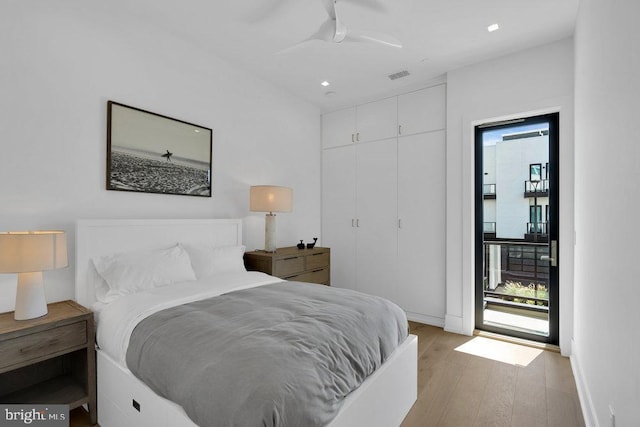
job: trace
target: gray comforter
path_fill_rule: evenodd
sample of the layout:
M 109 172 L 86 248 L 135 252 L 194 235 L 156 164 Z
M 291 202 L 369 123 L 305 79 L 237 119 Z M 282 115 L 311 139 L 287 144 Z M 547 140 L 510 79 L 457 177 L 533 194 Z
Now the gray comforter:
M 405 314 L 399 307 L 384 299 L 348 290 L 295 282 L 284 282 L 234 292 L 168 309 L 149 316 L 136 327 L 131 337 L 126 360 L 129 369 L 158 394 L 181 405 L 192 420 L 201 426 L 325 426 L 335 417 L 345 397 L 375 371 L 407 336 L 408 326 Z

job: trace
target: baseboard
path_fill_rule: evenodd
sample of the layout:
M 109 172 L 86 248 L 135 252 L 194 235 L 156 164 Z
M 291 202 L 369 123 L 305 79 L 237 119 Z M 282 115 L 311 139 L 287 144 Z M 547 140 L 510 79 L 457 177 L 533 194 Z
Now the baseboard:
M 586 427 L 599 427 L 599 425 L 595 410 L 588 387 L 587 386 L 583 373 L 581 369 L 579 353 L 576 348 L 574 340 L 571 340 L 571 352 L 570 361 L 577 388 L 580 403 L 585 424 Z
M 464 334 L 463 322 L 463 318 L 459 316 L 455 316 L 446 314 L 445 319 L 444 330 L 448 332 L 459 334 Z
M 419 323 L 444 328 L 445 323 L 443 318 L 439 317 L 431 316 L 415 313 L 409 312 L 407 311 L 406 313 L 408 320 Z

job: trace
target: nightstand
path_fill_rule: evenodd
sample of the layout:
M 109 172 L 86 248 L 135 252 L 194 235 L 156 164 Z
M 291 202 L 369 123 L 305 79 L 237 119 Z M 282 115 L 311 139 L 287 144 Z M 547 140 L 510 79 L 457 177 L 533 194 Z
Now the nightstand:
M 315 247 L 311 249 L 299 249 L 296 247 L 285 247 L 283 248 L 278 248 L 275 253 L 260 251 L 253 251 L 245 253 L 244 258 L 245 267 L 251 271 L 260 271 L 287 280 L 322 284 L 330 286 L 330 249 L 322 247 Z
M 0 402 L 7 404 L 67 404 L 71 410 L 84 404 L 88 405 L 90 422 L 97 423 L 96 392 L 95 342 L 93 312 L 72 301 L 64 301 L 48 305 L 48 314 L 39 318 L 21 321 L 14 320 L 12 312 L 0 314 Z

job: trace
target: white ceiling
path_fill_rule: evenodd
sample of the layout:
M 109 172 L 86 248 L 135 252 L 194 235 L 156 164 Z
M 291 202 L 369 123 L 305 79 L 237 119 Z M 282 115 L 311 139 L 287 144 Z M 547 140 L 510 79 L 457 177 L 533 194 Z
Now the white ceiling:
M 372 44 L 311 42 L 285 53 L 278 52 L 303 40 L 316 31 L 327 15 L 321 0 L 137 0 L 118 2 L 118 13 L 125 13 L 187 40 L 220 57 L 243 67 L 327 111 L 416 87 L 451 70 L 470 64 L 572 36 L 579 0 L 337 0 L 339 17 L 348 28 L 378 31 L 394 35 L 404 46 L 400 49 Z M 411 72 L 410 76 L 392 81 L 386 76 L 405 69 Z M 500 30 L 489 33 L 486 26 L 495 23 L 500 24 Z M 324 79 L 332 83 L 326 88 L 320 85 Z M 328 91 L 336 92 L 334 96 L 325 96 Z

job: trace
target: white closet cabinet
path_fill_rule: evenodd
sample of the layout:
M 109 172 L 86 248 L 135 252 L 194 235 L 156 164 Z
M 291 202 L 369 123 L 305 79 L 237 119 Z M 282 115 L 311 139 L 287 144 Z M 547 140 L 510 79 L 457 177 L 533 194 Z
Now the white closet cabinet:
M 397 230 L 397 142 L 395 138 L 323 150 L 323 242 L 331 243 L 332 257 L 331 275 L 339 279 L 334 285 L 385 297 L 395 301 L 395 269 Z
M 423 89 L 398 96 L 398 132 L 399 136 L 404 136 L 446 128 L 446 86 L 442 84 L 435 86 Z
M 445 132 L 441 130 L 398 138 L 398 253 L 397 270 L 401 273 L 397 282 L 397 303 L 408 312 L 411 318 L 431 324 L 438 323 L 444 318 L 445 302 L 445 220 Z
M 401 306 L 412 320 L 442 326 L 444 322 L 445 302 L 445 211 L 446 202 L 445 184 L 445 85 L 439 85 L 399 96 L 323 115 L 323 137 L 322 242 L 332 249 L 331 286 L 344 287 L 388 298 Z
M 325 114 L 322 118 L 322 143 L 324 149 L 348 145 L 355 143 L 385 139 L 397 136 L 397 97 L 393 97 Z

